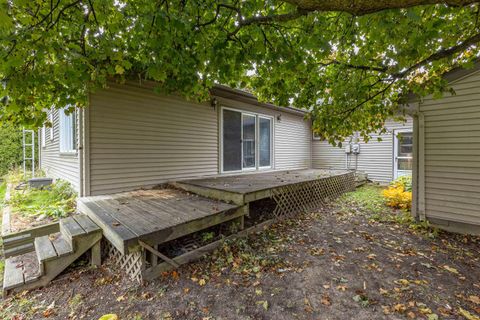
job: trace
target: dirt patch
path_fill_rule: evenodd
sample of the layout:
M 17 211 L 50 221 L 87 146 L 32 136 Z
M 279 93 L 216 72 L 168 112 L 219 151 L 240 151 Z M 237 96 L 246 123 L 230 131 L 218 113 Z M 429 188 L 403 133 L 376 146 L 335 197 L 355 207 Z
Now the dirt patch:
M 202 260 L 165 274 L 162 278 L 143 286 L 137 286 L 115 270 L 114 266 L 107 264 L 100 268 L 75 267 L 44 289 L 23 293 L 3 301 L 0 313 L 5 319 L 38 319 L 47 316 L 51 319 L 98 319 L 102 314 L 115 313 L 122 319 L 409 319 L 473 319 L 480 314 L 480 238 L 436 232 L 422 226 L 400 222 L 402 213 L 381 208 L 384 219 L 378 219 L 379 212 L 370 212 L 375 209 L 347 201 L 341 201 L 319 211 L 284 221 L 246 239 L 226 243 L 216 251 Z

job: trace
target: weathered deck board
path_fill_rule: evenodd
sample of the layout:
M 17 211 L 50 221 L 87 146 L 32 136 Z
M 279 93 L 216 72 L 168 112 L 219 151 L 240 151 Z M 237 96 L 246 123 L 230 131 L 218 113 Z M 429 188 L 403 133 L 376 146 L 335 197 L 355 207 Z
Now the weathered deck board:
M 229 192 L 245 194 L 271 189 L 297 183 L 310 181 L 342 174 L 349 172 L 345 170 L 332 170 L 310 169 L 308 170 L 300 170 L 280 171 L 260 173 L 213 177 L 209 178 L 195 179 L 180 181 L 183 183 L 225 191 Z
M 301 170 L 279 171 L 250 174 L 245 174 L 229 176 L 219 176 L 171 182 L 174 186 L 187 191 L 196 193 L 205 197 L 214 198 L 241 205 L 253 201 L 273 196 L 272 195 L 272 190 L 290 185 L 313 181 L 334 176 L 349 174 L 348 170 L 333 170 L 310 169 L 306 170 Z
M 138 245 L 138 239 L 154 243 L 171 240 L 184 235 L 247 214 L 245 208 L 215 200 L 205 198 L 179 190 L 171 189 L 161 189 L 159 190 L 142 190 L 105 196 L 84 197 L 79 199 L 79 210 L 84 212 L 96 223 L 101 227 L 106 238 L 123 253 L 127 253 L 129 249 Z

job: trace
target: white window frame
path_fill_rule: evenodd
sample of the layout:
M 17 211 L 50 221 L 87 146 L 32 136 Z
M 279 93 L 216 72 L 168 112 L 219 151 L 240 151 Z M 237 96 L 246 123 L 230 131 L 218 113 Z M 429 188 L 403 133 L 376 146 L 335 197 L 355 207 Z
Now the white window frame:
M 413 160 L 413 154 L 412 157 L 399 157 L 398 154 L 398 146 L 399 142 L 398 135 L 402 133 L 412 133 L 412 140 L 413 138 L 413 131 L 410 127 L 409 129 L 397 129 L 393 131 L 393 136 L 394 134 L 393 141 L 394 154 L 393 163 L 393 178 L 394 180 L 398 178 L 398 173 L 399 173 L 397 160 L 400 159 L 407 159 L 412 158 Z M 412 171 L 411 174 L 413 174 L 413 170 L 399 170 L 402 171 Z
M 46 146 L 46 126 L 45 123 L 41 129 L 41 144 L 42 148 L 45 148 Z
M 275 158 L 274 147 L 274 129 L 275 131 L 274 117 L 267 115 L 249 111 L 223 106 L 219 109 L 220 115 L 220 122 L 219 127 L 220 145 L 219 149 L 220 155 L 219 154 L 220 163 L 219 172 L 222 174 L 249 173 L 253 172 L 266 170 L 270 170 L 274 169 Z M 242 121 L 241 130 L 241 137 L 243 141 L 243 119 L 244 115 L 253 116 L 255 117 L 255 167 L 249 168 L 243 168 L 243 145 L 242 143 L 241 150 L 242 170 L 234 170 L 224 171 L 223 166 L 223 110 L 228 110 L 240 113 Z M 270 150 L 271 152 L 271 166 L 259 166 L 259 118 L 269 119 L 271 124 Z
M 54 114 L 55 109 L 52 107 L 50 111 L 49 118 L 49 120 L 51 124 L 50 130 L 50 141 L 54 141 L 54 117 L 53 112 Z
M 271 169 L 273 168 L 274 154 L 273 136 L 274 132 L 273 128 L 274 126 L 274 117 L 267 116 L 258 114 L 257 117 L 257 121 L 256 123 L 258 132 L 257 135 L 257 141 L 258 139 L 257 148 L 258 152 L 257 153 L 257 162 L 258 160 L 257 166 L 259 170 L 266 170 Z M 260 135 L 260 123 L 259 121 L 261 118 L 270 120 L 270 165 L 268 166 L 260 166 L 260 145 L 259 141 Z
M 65 113 L 65 109 L 59 109 L 59 150 L 61 154 L 77 154 L 76 137 L 76 120 L 75 111 L 67 115 Z M 65 130 L 72 130 L 66 134 Z M 65 141 L 65 139 L 69 139 L 71 141 Z M 72 122 L 68 124 L 66 121 Z

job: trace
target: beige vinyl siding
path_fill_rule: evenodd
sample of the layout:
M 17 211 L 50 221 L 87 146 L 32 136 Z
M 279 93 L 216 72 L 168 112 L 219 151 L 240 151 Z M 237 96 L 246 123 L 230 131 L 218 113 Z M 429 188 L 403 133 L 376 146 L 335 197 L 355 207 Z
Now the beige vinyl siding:
M 366 172 L 370 180 L 385 184 L 389 183 L 393 180 L 394 134 L 395 130 L 402 129 L 410 129 L 414 126 L 412 120 L 409 116 L 406 123 L 389 120 L 385 123 L 388 133 L 380 135 L 374 134 L 370 135 L 371 139 L 366 143 L 360 140 L 360 154 L 354 155 L 345 156 L 344 148 L 345 142 L 343 148 L 334 147 L 327 142 L 316 140 L 313 141 L 313 168 L 327 168 L 342 169 L 344 168 L 355 169 L 357 159 L 357 170 Z M 378 142 L 378 138 L 383 139 Z
M 94 195 L 124 191 L 157 185 L 168 181 L 210 175 L 219 174 L 219 113 L 222 105 L 269 115 L 275 115 L 282 112 L 240 103 L 231 100 L 219 98 L 219 107 L 213 108 L 209 103 L 201 104 L 187 101 L 180 98 L 155 94 L 151 88 L 142 88 L 131 85 L 112 85 L 109 89 L 100 91 L 92 95 L 90 101 L 89 141 L 90 159 L 90 193 Z M 282 120 L 279 124 L 274 118 L 274 131 L 275 149 L 274 160 L 276 169 L 299 168 L 309 168 L 310 148 L 309 140 L 305 138 L 310 130 L 308 123 L 300 116 L 282 113 Z M 286 139 L 290 133 L 290 141 Z
M 344 169 L 347 167 L 344 146 L 340 147 L 333 146 L 326 141 L 321 141 L 317 139 L 314 139 L 312 149 L 312 164 L 313 168 L 332 169 Z
M 470 224 L 480 225 L 480 81 L 480 73 L 478 71 L 453 82 L 451 86 L 455 91 L 455 95 L 447 95 L 440 99 L 427 98 L 420 104 L 419 109 L 423 114 L 425 127 L 424 132 L 424 165 L 425 179 L 424 190 L 426 219 L 431 218 Z
M 302 169 L 306 169 L 311 167 L 311 128 L 310 121 L 305 119 L 303 115 L 298 115 L 285 112 L 278 110 L 273 110 L 257 106 L 250 105 L 243 102 L 223 98 L 219 98 L 220 104 L 226 107 L 265 115 L 273 117 L 274 127 L 274 170 Z M 277 118 L 280 114 L 280 119 Z
M 60 145 L 59 147 L 60 140 L 59 112 L 64 112 L 59 110 L 53 110 L 53 135 L 54 139 L 52 141 L 50 134 L 50 128 L 46 128 L 45 147 L 40 147 L 40 163 L 41 169 L 45 172 L 48 177 L 65 180 L 71 183 L 76 192 L 80 192 L 80 169 L 78 153 L 72 153 L 64 154 L 60 153 Z M 79 117 L 76 117 L 77 121 L 77 140 L 79 136 L 78 131 L 79 126 L 78 125 Z

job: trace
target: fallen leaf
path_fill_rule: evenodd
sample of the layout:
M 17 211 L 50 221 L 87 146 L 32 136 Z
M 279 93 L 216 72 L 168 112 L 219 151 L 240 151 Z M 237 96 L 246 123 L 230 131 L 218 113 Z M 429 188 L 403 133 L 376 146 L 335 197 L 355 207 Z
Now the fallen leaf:
M 447 265 L 444 265 L 443 268 L 448 271 L 455 274 L 459 274 L 458 270 L 454 268 Z
M 102 316 L 97 320 L 119 320 L 119 317 L 115 314 L 106 314 Z
M 459 314 L 460 314 L 465 318 L 468 320 L 480 320 L 480 317 L 477 316 L 472 314 L 468 311 L 464 309 L 460 308 L 459 309 Z
M 199 285 L 202 286 L 206 285 L 206 280 L 204 279 L 200 279 L 198 282 Z
M 323 295 L 321 299 L 321 303 L 325 305 L 330 306 L 331 304 L 331 300 L 329 296 L 327 295 Z
M 471 303 L 472 302 L 476 304 L 480 304 L 480 297 L 472 295 L 471 296 L 470 295 L 468 299 Z
M 406 306 L 403 304 L 398 304 L 394 305 L 393 309 L 397 312 L 402 313 L 406 311 Z
M 53 301 L 43 312 L 43 316 L 46 318 L 51 316 L 55 314 L 54 308 L 55 306 L 55 301 Z
M 264 300 L 266 301 L 261 300 L 263 301 L 257 301 L 256 305 L 257 304 L 258 305 L 262 305 L 262 306 L 265 310 L 269 310 L 268 309 L 269 306 L 268 301 Z

